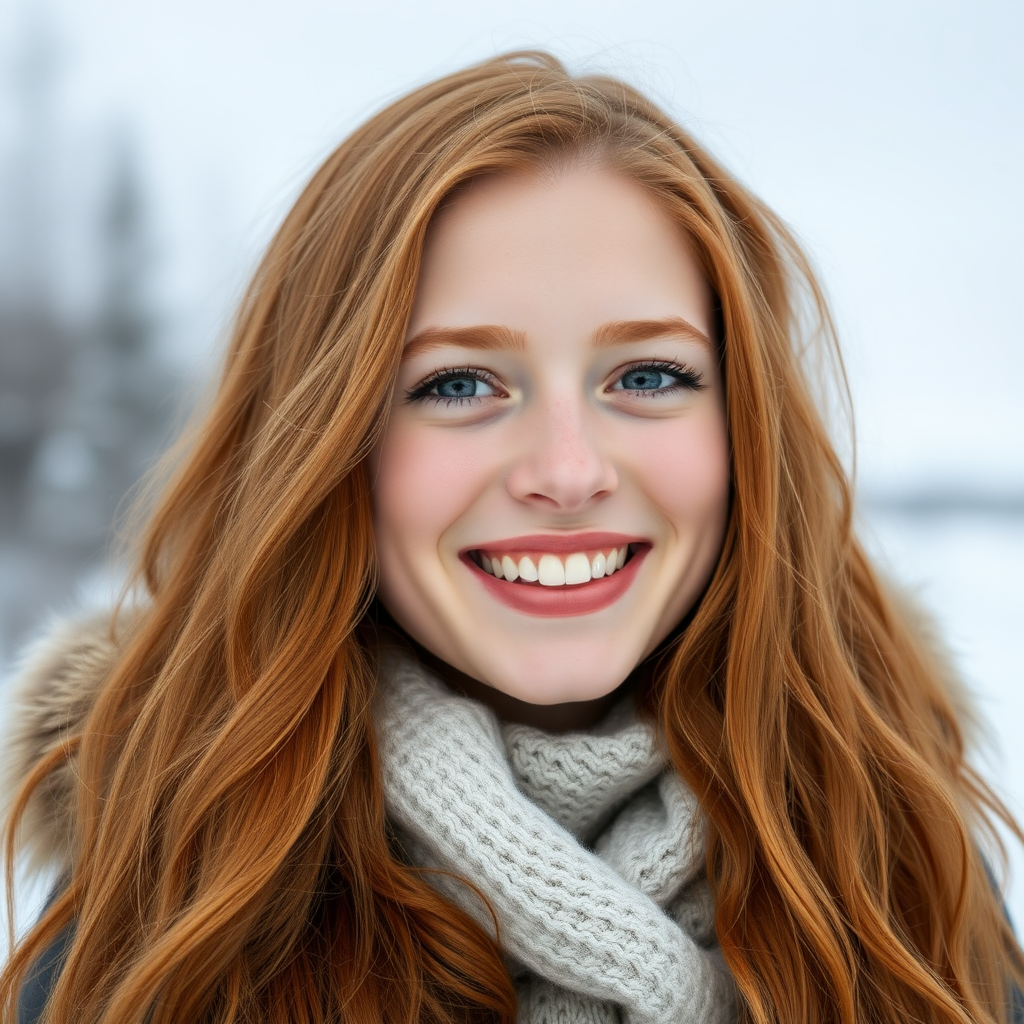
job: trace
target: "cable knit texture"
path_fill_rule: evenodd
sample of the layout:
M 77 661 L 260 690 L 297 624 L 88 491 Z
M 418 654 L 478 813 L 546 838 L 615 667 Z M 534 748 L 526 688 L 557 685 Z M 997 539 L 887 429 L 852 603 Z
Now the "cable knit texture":
M 736 1019 L 736 991 L 715 943 L 712 904 L 703 872 L 705 846 L 702 819 L 694 797 L 668 765 L 654 729 L 639 720 L 630 702 L 620 703 L 596 730 L 555 735 L 522 724 L 502 724 L 483 704 L 455 694 L 408 655 L 393 652 L 384 663 L 376 718 L 388 814 L 410 862 L 436 871 L 430 881 L 495 934 L 507 957 L 519 996 L 521 1024 L 725 1024 Z M 488 908 L 463 878 L 487 898 Z

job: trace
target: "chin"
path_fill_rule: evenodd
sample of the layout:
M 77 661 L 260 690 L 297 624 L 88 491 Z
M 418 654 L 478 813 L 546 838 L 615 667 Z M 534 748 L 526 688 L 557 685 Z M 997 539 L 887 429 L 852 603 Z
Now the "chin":
M 566 652 L 535 652 L 532 657 L 506 661 L 503 665 L 481 666 L 482 672 L 472 674 L 492 688 L 523 702 L 543 706 L 592 701 L 605 697 L 616 689 L 625 681 L 639 660 L 639 650 L 636 658 L 610 659 L 604 651 L 592 652 L 587 655 L 566 656 Z

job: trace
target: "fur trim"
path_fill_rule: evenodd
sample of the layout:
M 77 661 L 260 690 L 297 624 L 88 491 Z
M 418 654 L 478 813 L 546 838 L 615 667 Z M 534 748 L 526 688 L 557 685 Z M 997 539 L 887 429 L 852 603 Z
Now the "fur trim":
M 36 763 L 82 729 L 85 720 L 118 655 L 118 645 L 112 637 L 112 617 L 109 610 L 53 623 L 49 631 L 27 648 L 17 668 L 9 704 L 9 714 L 0 739 L 0 823 L 7 820 L 13 800 Z M 18 845 L 27 854 L 29 869 L 69 871 L 75 861 L 77 780 L 75 759 L 66 759 L 36 788 L 23 816 Z M 941 640 L 933 619 L 912 595 L 896 589 L 890 591 L 898 613 L 918 636 L 946 690 L 969 747 L 988 738 L 986 727 L 975 711 L 974 700 L 956 670 L 954 659 Z
M 9 716 L 0 745 L 0 793 L 3 799 L 2 818 L 5 823 L 21 786 L 37 762 L 80 731 L 118 652 L 111 636 L 110 611 L 53 623 L 50 629 L 26 649 L 17 668 L 9 703 Z M 76 768 L 74 758 L 67 758 L 38 786 L 28 804 L 21 822 L 19 845 L 27 855 L 30 870 L 56 869 L 60 874 L 71 869 L 76 851 Z

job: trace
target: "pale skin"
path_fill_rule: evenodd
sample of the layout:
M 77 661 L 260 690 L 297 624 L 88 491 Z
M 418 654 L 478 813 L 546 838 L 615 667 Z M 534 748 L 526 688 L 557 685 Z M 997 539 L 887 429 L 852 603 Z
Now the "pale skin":
M 707 585 L 721 548 L 728 509 L 729 461 L 724 397 L 710 289 L 684 233 L 637 183 L 592 162 L 478 180 L 438 213 L 428 234 L 417 291 L 385 433 L 371 459 L 381 602 L 450 683 L 491 705 L 501 717 L 556 730 L 588 727 L 604 715 L 618 688 L 678 625 Z M 627 558 L 618 578 L 605 570 L 617 550 Z M 542 579 L 525 581 L 537 567 Z

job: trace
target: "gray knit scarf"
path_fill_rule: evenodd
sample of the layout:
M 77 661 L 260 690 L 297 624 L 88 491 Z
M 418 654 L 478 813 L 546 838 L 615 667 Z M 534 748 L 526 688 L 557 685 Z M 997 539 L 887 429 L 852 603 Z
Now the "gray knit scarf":
M 716 946 L 710 894 L 702 872 L 705 846 L 702 820 L 695 799 L 667 764 L 655 731 L 639 720 L 630 701 L 619 704 L 595 730 L 557 735 L 519 724 L 500 724 L 488 707 L 454 693 L 407 654 L 387 654 L 376 717 L 388 815 L 411 864 L 452 873 L 429 875 L 431 883 L 494 935 L 494 919 L 471 889 L 450 875 L 468 880 L 485 895 L 497 919 L 499 941 L 519 995 L 519 1024 L 728 1024 L 736 1019 L 736 990 Z

